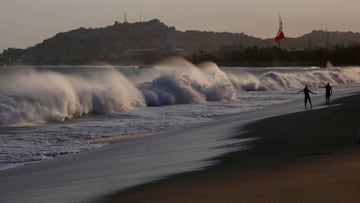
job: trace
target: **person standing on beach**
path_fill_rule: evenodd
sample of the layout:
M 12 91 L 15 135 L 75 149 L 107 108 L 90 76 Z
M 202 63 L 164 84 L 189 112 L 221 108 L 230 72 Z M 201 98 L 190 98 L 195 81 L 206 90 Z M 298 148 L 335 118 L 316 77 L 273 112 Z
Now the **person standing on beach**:
M 328 82 L 327 85 L 326 85 L 321 88 L 325 88 L 325 92 L 326 104 L 329 104 L 330 98 L 330 97 L 332 94 L 332 88 L 330 84 Z
M 309 90 L 307 86 L 304 86 L 306 87 L 302 90 L 297 93 L 304 92 L 305 97 L 304 100 L 305 107 L 307 110 L 307 101 L 309 101 L 310 107 L 312 110 L 312 105 L 310 96 L 310 92 L 312 94 L 317 94 Z

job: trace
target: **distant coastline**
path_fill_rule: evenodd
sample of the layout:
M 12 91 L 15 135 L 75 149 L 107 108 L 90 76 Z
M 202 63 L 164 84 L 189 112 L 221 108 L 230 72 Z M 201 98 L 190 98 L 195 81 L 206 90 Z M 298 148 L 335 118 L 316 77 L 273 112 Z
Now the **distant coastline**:
M 147 65 L 155 63 L 164 58 L 171 56 L 181 56 L 194 63 L 199 63 L 210 60 L 220 65 L 233 66 L 323 66 L 329 61 L 337 66 L 348 65 L 360 65 L 360 33 L 315 31 L 296 38 L 286 38 L 281 41 L 281 47 L 272 39 L 262 39 L 250 36 L 243 33 L 237 33 L 194 31 L 179 31 L 174 27 L 167 26 L 157 19 L 145 22 L 131 23 L 120 23 L 116 22 L 112 25 L 102 28 L 81 28 L 57 34 L 53 37 L 31 47 L 24 49 L 9 48 L 0 53 L 0 64 L 17 65 L 42 65 L 46 64 L 57 65 L 96 65 L 100 64 L 121 65 Z

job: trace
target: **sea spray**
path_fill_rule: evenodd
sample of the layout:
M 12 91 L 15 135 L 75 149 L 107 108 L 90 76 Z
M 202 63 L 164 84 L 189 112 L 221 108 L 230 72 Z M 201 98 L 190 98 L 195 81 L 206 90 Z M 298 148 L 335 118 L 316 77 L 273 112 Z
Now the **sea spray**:
M 75 67 L 62 73 L 62 67 L 55 70 L 38 68 L 34 70 L 28 69 L 14 72 L 0 77 L 0 126 L 13 126 L 45 123 L 51 121 L 62 121 L 86 114 L 93 113 L 125 112 L 148 106 L 156 106 L 178 104 L 194 104 L 218 101 L 233 101 L 240 98 L 239 95 L 244 91 L 283 90 L 302 88 L 306 85 L 312 87 L 318 87 L 329 83 L 333 86 L 344 84 L 351 84 L 360 82 L 360 67 L 319 69 L 315 67 L 273 68 L 253 68 L 248 70 L 241 68 L 219 68 L 214 62 L 205 62 L 201 64 L 195 65 L 182 58 L 170 58 L 150 68 L 127 70 L 132 77 L 122 75 L 119 69 L 108 68 L 92 69 Z M 131 78 L 130 82 L 127 77 Z
M 312 70 L 300 72 L 292 72 L 288 73 L 272 71 L 265 73 L 259 76 L 260 84 L 260 89 L 271 90 L 282 90 L 296 88 L 300 88 L 305 86 L 316 87 L 322 86 L 328 83 L 334 85 L 347 84 L 351 84 L 360 82 L 360 69 L 357 67 L 351 67 L 347 68 L 328 68 L 324 69 Z
M 126 79 L 120 72 L 113 70 L 108 70 L 91 74 L 87 77 L 81 76 L 74 76 L 48 71 L 35 71 L 11 75 L 1 80 L 0 85 L 7 88 L 2 88 L 0 99 L 0 125 L 4 126 L 9 125 L 18 125 L 42 123 L 54 120 L 61 121 L 93 112 L 113 112 L 126 111 L 146 106 L 142 95 L 135 86 Z
M 301 71 L 292 71 L 290 67 L 286 72 L 280 69 L 276 69 L 269 71 L 264 71 L 259 75 L 254 75 L 253 73 L 243 72 L 238 73 L 229 71 L 225 71 L 212 62 L 205 62 L 199 65 L 195 65 L 184 59 L 176 57 L 167 59 L 163 62 L 158 64 L 153 67 L 152 78 L 148 77 L 146 82 L 138 85 L 138 87 L 144 95 L 147 105 L 152 106 L 179 104 L 187 104 L 229 100 L 235 100 L 242 91 L 255 91 L 296 89 L 303 88 L 304 86 L 317 87 L 330 83 L 333 85 L 357 83 L 360 79 L 360 69 L 356 67 L 350 68 L 331 68 L 321 69 L 317 67 L 313 67 L 305 68 Z M 296 70 L 300 68 L 292 68 Z
M 236 88 L 227 74 L 220 69 L 215 63 L 208 62 L 196 66 L 185 60 L 180 58 L 171 58 L 162 63 L 155 65 L 154 68 L 158 73 L 158 77 L 153 79 L 153 81 L 138 86 L 143 93 L 146 101 L 148 105 L 162 105 L 181 104 L 200 103 L 208 101 L 233 100 L 236 99 Z
M 194 65 L 186 61 L 174 60 L 175 66 L 169 62 L 165 68 L 162 62 L 154 67 L 142 68 L 113 67 L 115 70 L 102 67 L 80 67 L 76 66 L 68 67 L 33 67 L 35 71 L 28 71 L 30 67 L 12 67 L 0 68 L 0 118 L 1 124 L 0 143 L 0 169 L 12 167 L 45 159 L 64 154 L 88 150 L 102 146 L 97 144 L 88 144 L 99 139 L 113 140 L 122 136 L 128 137 L 149 134 L 156 134 L 160 131 L 167 131 L 183 125 L 207 122 L 215 117 L 246 112 L 276 104 L 280 104 L 303 97 L 295 93 L 305 85 L 316 87 L 322 86 L 328 82 L 333 86 L 335 97 L 345 92 L 358 89 L 360 68 L 335 68 L 321 69 L 317 67 L 249 68 L 235 67 L 219 67 L 215 64 L 210 62 Z M 179 98 L 186 98 L 182 102 L 191 104 L 145 108 L 144 91 L 160 91 L 160 93 L 154 92 L 154 102 L 163 102 L 165 98 L 173 98 L 168 103 L 177 103 L 173 95 L 178 95 L 177 90 L 186 92 Z M 87 113 L 98 112 L 102 114 L 88 116 L 68 122 L 58 122 L 36 126 L 6 127 L 33 124 L 55 120 L 62 120 Z M 222 101 L 211 103 L 208 95 L 212 92 L 210 87 L 214 88 Z M 310 88 L 321 95 L 322 89 Z M 236 100 L 226 101 L 236 93 Z M 184 86 L 192 88 L 185 91 L 180 89 Z M 115 112 L 104 116 L 101 112 Z M 299 101 L 299 110 L 303 105 Z M 181 63 L 185 63 L 185 67 L 181 67 Z M 123 72 L 124 77 L 117 72 Z M 125 109 L 134 110 L 129 112 Z

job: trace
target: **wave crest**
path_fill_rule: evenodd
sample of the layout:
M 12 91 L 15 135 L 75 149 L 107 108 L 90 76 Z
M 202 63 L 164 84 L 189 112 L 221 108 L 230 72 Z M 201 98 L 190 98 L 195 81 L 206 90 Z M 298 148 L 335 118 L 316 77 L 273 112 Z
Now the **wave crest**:
M 146 106 L 142 95 L 134 85 L 130 82 L 120 73 L 116 71 L 108 71 L 97 73 L 87 78 L 79 76 L 72 76 L 64 74 L 52 72 L 47 72 L 29 71 L 31 72 L 8 76 L 6 79 L 1 80 L 1 85 L 6 85 L 6 89 L 2 91 L 2 95 L 0 95 L 0 125 L 34 124 L 47 122 L 53 120 L 63 120 L 94 112 L 106 112 L 125 111 Z
M 345 84 L 349 84 L 356 83 L 360 81 L 360 69 L 356 67 L 350 68 L 331 68 L 314 70 L 303 72 L 284 73 L 271 71 L 263 74 L 259 77 L 260 83 L 260 88 L 268 90 L 281 90 L 293 88 L 300 88 L 305 86 L 316 87 L 324 85 L 327 83 L 334 85 Z
M 173 58 L 172 60 L 168 60 L 166 63 L 160 64 L 155 67 L 159 74 L 154 80 L 145 84 L 138 86 L 143 93 L 147 104 L 151 106 L 156 105 L 187 104 L 192 103 L 200 103 L 208 101 L 233 100 L 236 99 L 237 90 L 228 75 L 218 67 L 215 63 L 208 62 L 196 66 L 180 58 Z
M 267 69 L 254 69 L 257 75 L 235 68 L 219 68 L 214 62 L 206 62 L 198 65 L 194 65 L 182 58 L 171 58 L 151 68 L 131 73 L 133 81 L 137 81 L 136 85 L 125 77 L 118 71 L 110 68 L 99 71 L 90 70 L 89 72 L 78 74 L 74 71 L 69 74 L 47 71 L 39 71 L 33 70 L 25 72 L 18 72 L 0 78 L 0 126 L 18 125 L 44 123 L 54 120 L 61 121 L 89 113 L 124 112 L 148 106 L 155 106 L 179 104 L 189 104 L 228 100 L 236 100 L 238 94 L 244 91 L 275 90 L 294 89 L 302 88 L 306 85 L 312 87 L 318 87 L 329 83 L 333 85 L 358 83 L 360 79 L 360 71 L 359 67 L 347 68 L 328 68 L 324 69 L 314 68 L 291 68 L 283 69 L 279 68 L 266 72 Z

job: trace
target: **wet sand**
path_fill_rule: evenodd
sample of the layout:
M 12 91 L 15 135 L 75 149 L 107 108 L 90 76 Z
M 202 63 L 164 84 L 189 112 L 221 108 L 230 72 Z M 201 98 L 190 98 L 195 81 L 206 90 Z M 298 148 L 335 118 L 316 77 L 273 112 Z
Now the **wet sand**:
M 261 139 L 255 142 L 251 150 L 232 153 L 218 158 L 219 164 L 200 172 L 193 172 L 177 175 L 164 180 L 151 183 L 129 189 L 106 197 L 105 202 L 360 202 L 360 180 L 360 153 L 358 137 L 358 132 L 360 128 L 360 95 L 338 99 L 332 102 L 333 106 L 329 108 L 324 108 L 265 119 L 246 126 L 247 133 L 238 136 Z

